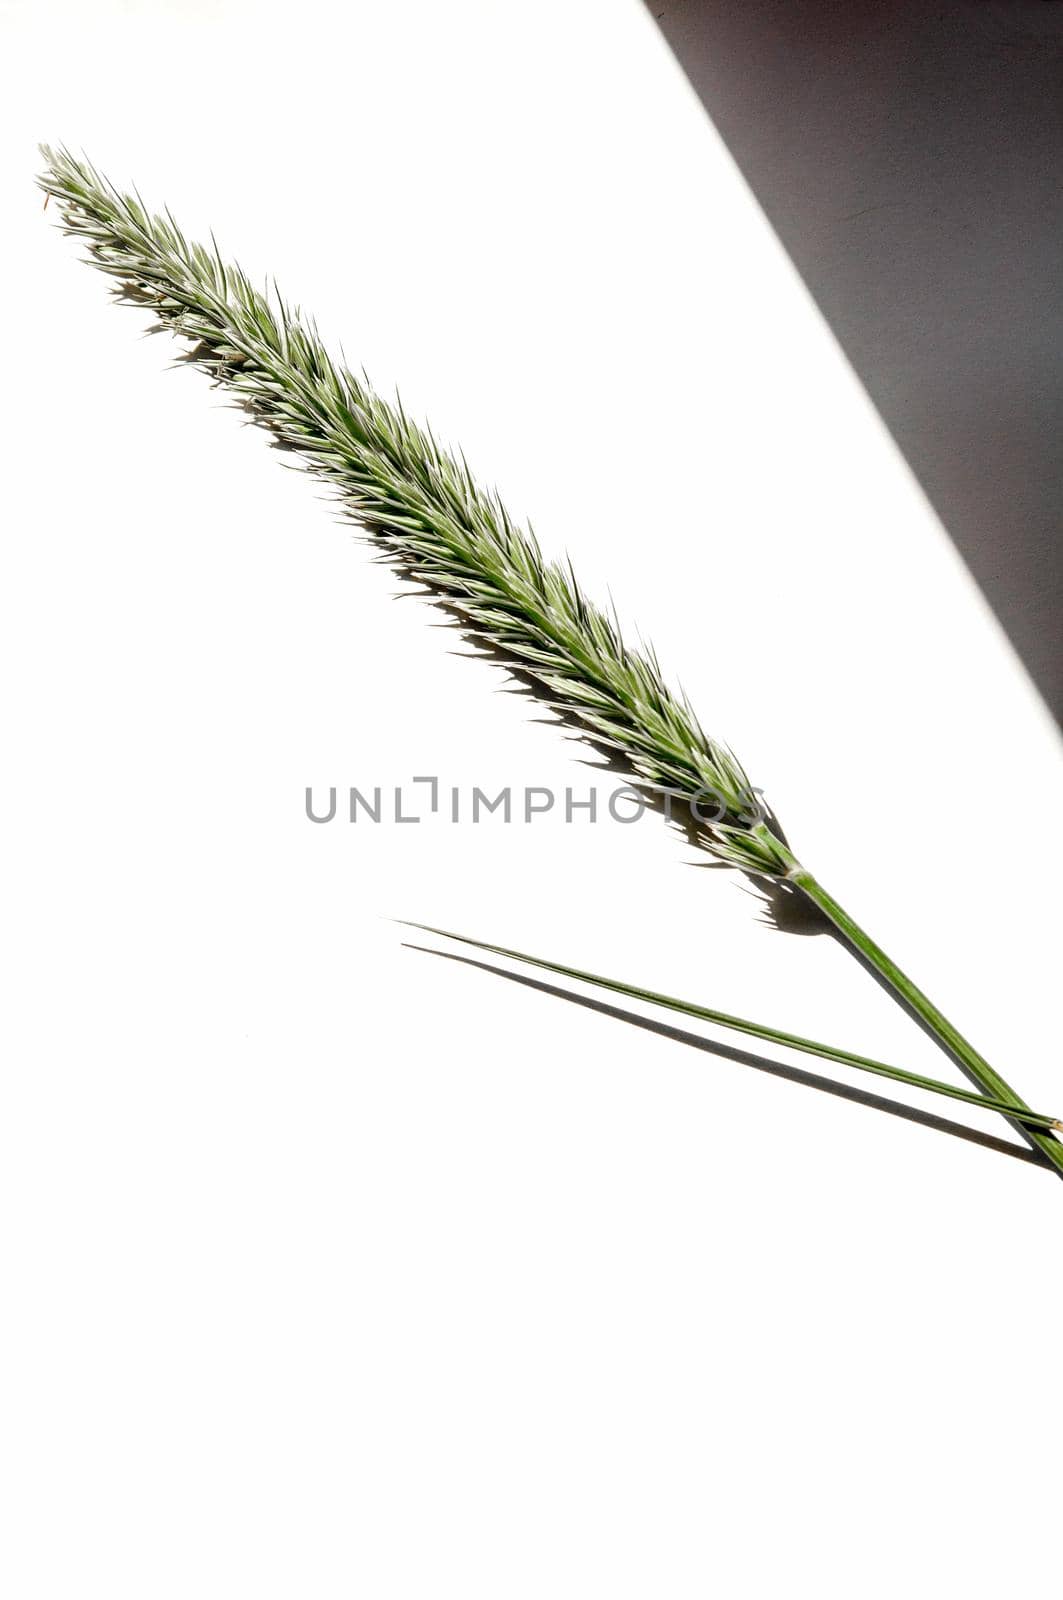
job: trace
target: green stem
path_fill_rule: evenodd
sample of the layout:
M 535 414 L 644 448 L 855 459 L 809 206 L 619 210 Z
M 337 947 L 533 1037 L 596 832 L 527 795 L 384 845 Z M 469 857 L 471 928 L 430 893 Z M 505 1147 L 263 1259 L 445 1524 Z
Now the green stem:
M 787 876 L 828 918 L 851 945 L 892 988 L 933 1033 L 942 1045 L 979 1085 L 987 1096 L 1006 1105 L 1008 1117 L 1063 1177 L 1063 1143 L 1050 1133 L 1028 1125 L 1024 1114 L 1029 1108 L 1024 1101 L 920 989 L 864 931 L 816 879 L 796 861 Z
M 618 980 L 611 979 L 466 936 L 418 923 L 404 925 L 629 997 L 724 1027 L 760 1039 L 985 1109 L 994 1110 L 1030 1125 L 1048 1129 L 1061 1126 L 1054 1117 L 1024 1108 L 1019 1112 L 1011 1101 L 991 1097 L 898 1068 L 855 1053 Z

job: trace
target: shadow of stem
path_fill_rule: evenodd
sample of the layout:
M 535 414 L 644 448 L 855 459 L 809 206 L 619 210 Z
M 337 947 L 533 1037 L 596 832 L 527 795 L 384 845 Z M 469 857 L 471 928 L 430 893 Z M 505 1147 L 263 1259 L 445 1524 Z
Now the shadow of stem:
M 1028 1149 L 956 1121 L 838 1081 L 800 1067 L 788 1065 L 736 1047 L 711 1040 L 671 1024 L 562 987 L 470 956 L 407 942 L 405 948 L 479 970 L 543 994 L 573 1004 L 628 1025 L 783 1080 L 843 1099 L 982 1147 L 1049 1171 L 1049 1165 L 1036 1150 Z

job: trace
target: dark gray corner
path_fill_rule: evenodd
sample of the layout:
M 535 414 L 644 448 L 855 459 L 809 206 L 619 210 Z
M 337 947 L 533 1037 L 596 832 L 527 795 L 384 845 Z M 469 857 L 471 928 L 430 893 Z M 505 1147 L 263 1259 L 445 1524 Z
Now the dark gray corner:
M 652 0 L 649 8 L 931 502 L 1057 719 L 1063 714 L 1063 539 L 1063 4 L 1032 0 Z

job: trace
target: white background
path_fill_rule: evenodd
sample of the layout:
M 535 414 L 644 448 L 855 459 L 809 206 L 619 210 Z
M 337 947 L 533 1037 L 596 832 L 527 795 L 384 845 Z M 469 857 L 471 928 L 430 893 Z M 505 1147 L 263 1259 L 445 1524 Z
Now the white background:
M 297 473 L 125 309 L 41 213 L 35 141 L 67 141 L 314 310 L 323 331 L 434 426 L 645 636 L 772 800 L 801 856 L 1039 1108 L 1063 1106 L 1058 1035 L 1060 750 L 1042 707 L 637 0 L 32 5 L 2 4 L 6 499 L 2 588 L 5 1060 L 0 1121 L 3 1593 L 35 1597 L 392 1598 L 997 1595 L 1046 1581 L 1058 1511 L 1062 1189 L 1035 1166 L 654 1036 L 484 973 L 404 950 L 392 917 L 416 917 L 639 981 L 946 1076 L 946 1061 L 835 943 L 767 930 L 737 876 L 707 872 L 665 824 L 310 825 L 303 787 L 394 785 L 433 772 L 446 784 L 588 786 L 581 754 L 409 599 Z

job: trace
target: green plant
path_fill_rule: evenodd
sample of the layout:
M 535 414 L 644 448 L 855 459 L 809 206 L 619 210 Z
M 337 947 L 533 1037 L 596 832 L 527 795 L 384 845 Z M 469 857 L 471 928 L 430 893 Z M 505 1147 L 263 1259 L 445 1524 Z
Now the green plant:
M 1028 1126 L 1052 1130 L 1063 1130 L 1063 1122 L 1051 1115 L 1017 1109 L 1008 1102 L 883 1063 L 872 1058 L 640 986 L 596 974 L 465 935 L 408 920 L 402 925 L 592 986 L 752 1037 L 948 1098 L 1007 1115 Z
M 467 631 L 562 717 L 612 757 L 634 782 L 681 797 L 696 807 L 702 840 L 721 860 L 767 879 L 790 884 L 805 894 L 930 1029 L 987 1096 L 1012 1108 L 1014 1122 L 1063 1175 L 1063 1144 L 1048 1131 L 1019 1121 L 1031 1109 L 797 860 L 776 825 L 754 804 L 752 785 L 731 750 L 706 734 L 686 699 L 668 690 L 653 652 L 626 646 L 616 622 L 585 598 L 570 568 L 545 559 L 532 530 L 517 526 L 496 494 L 478 487 L 463 457 L 443 450 L 429 432 L 375 394 L 366 381 L 331 360 L 312 320 L 260 291 L 216 250 L 186 241 L 171 215 L 151 215 L 137 195 L 121 194 L 86 160 L 42 146 L 45 168 L 38 183 L 58 204 L 67 231 L 82 238 L 95 265 L 116 279 L 117 298 L 150 309 L 156 329 L 169 329 L 190 341 L 189 358 L 227 388 L 247 410 L 336 490 L 341 507 L 407 575 L 420 581 L 460 619 Z

